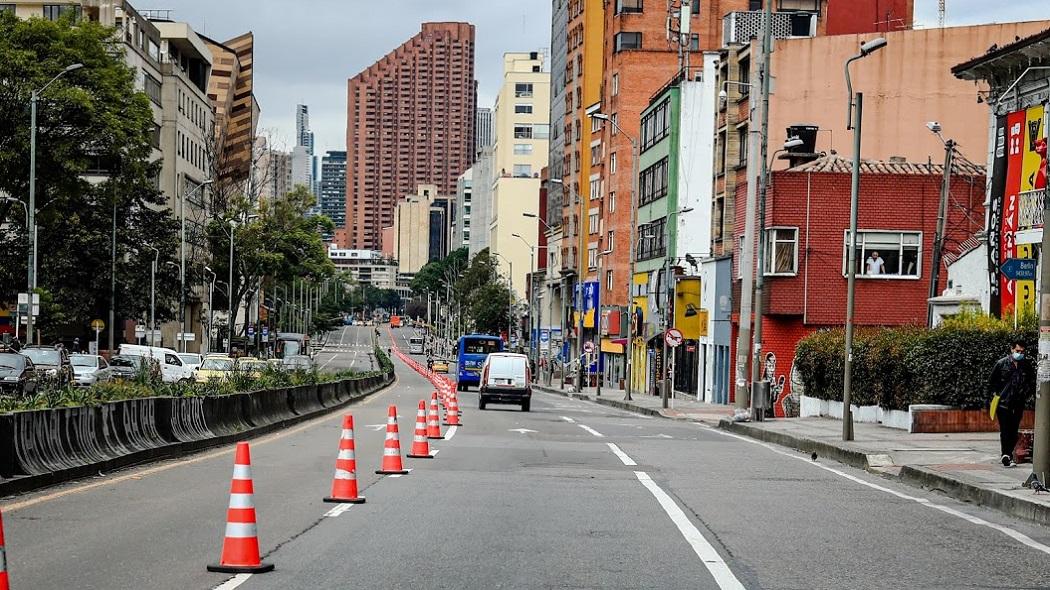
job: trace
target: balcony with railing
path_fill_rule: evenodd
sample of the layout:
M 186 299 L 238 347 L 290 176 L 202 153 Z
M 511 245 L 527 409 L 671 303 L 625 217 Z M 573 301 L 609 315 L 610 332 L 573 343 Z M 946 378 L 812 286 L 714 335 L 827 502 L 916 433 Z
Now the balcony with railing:
M 723 46 L 749 43 L 752 38 L 761 38 L 763 11 L 737 11 L 726 14 L 723 18 Z M 774 38 L 781 39 L 807 37 L 814 37 L 817 33 L 817 22 L 819 13 L 799 10 L 775 12 L 772 15 L 772 34 Z
M 1019 201 L 1018 230 L 1023 230 L 1043 228 L 1043 200 L 1047 193 L 1046 189 L 1038 189 L 1019 193 Z

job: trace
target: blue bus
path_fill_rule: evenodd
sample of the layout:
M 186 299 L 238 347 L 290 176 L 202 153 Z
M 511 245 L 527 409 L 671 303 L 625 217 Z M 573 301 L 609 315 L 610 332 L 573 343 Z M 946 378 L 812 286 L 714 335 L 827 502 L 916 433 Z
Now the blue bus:
M 482 367 L 488 354 L 504 351 L 503 342 L 501 338 L 497 336 L 471 334 L 460 337 L 458 342 L 457 369 L 457 391 L 466 391 L 469 385 L 479 385 Z

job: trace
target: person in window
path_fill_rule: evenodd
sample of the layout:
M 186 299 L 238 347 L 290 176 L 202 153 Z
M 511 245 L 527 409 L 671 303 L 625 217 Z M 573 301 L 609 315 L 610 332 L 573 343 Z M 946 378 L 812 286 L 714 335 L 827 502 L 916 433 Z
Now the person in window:
M 885 262 L 879 255 L 878 251 L 872 251 L 866 262 L 866 275 L 880 275 L 885 273 Z

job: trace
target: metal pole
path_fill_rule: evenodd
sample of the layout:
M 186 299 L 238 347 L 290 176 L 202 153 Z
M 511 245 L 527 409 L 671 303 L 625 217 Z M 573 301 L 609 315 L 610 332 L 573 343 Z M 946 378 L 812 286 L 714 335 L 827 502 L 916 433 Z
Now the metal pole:
M 209 305 L 208 324 L 208 345 L 207 349 L 210 353 L 213 347 L 212 346 L 211 332 L 213 325 L 213 300 L 215 280 L 215 274 L 212 272 L 212 278 L 209 285 L 209 300 L 208 307 Z
M 748 169 L 747 195 L 745 217 L 745 232 L 741 246 L 740 271 L 742 276 L 738 339 L 737 340 L 735 374 L 735 407 L 739 410 L 744 410 L 749 407 L 748 365 L 751 355 L 751 343 L 752 309 L 755 272 L 754 249 L 756 238 L 758 179 L 750 175 L 759 168 L 761 130 L 755 128 L 755 110 L 761 106 L 761 100 L 758 107 L 752 107 L 749 112 Z
M 108 347 L 112 354 L 115 344 L 115 309 L 116 287 L 116 234 L 117 205 L 115 192 L 113 195 L 112 224 L 111 245 L 111 284 L 109 316 Z
M 185 203 L 187 196 L 184 185 L 180 202 L 180 297 L 179 320 L 179 330 L 181 334 L 179 338 L 179 352 L 185 352 L 185 340 L 187 331 L 185 326 L 186 316 L 186 235 L 185 236 L 186 228 Z
M 536 357 L 534 350 L 535 342 L 538 338 L 538 333 L 534 339 L 535 307 L 535 290 L 536 292 L 535 279 L 536 268 L 535 261 L 535 247 L 530 247 L 530 272 L 528 281 L 529 295 L 527 299 L 529 308 L 528 312 L 529 348 L 530 357 L 535 363 Z
M 662 308 L 664 331 L 662 338 L 663 342 L 663 348 L 660 366 L 659 383 L 660 383 L 662 408 L 668 408 L 669 393 L 668 388 L 668 351 L 667 334 L 671 326 L 671 311 L 670 307 L 673 302 L 673 281 L 671 277 L 670 252 L 665 252 L 664 283 L 664 294 L 665 300 Z M 665 234 L 665 248 L 668 247 Z
M 156 346 L 155 339 L 155 277 L 158 264 L 159 250 L 151 247 L 155 251 L 155 255 L 151 265 L 151 283 L 150 306 L 150 336 L 149 340 L 151 346 Z
M 232 355 L 232 343 L 235 324 L 235 320 L 233 307 L 234 293 L 234 248 L 235 226 L 232 222 L 229 224 L 230 236 L 229 266 L 228 301 L 228 332 L 227 353 Z
M 1050 348 L 1050 260 L 1047 255 L 1050 251 L 1050 232 L 1043 230 L 1040 251 L 1040 324 L 1038 378 L 1038 386 L 1036 399 L 1033 450 L 1033 475 L 1043 483 L 1047 483 L 1047 476 L 1050 471 L 1050 358 L 1043 351 Z M 1050 183 L 1043 196 L 1043 218 L 1044 228 L 1049 227 L 1047 223 L 1050 219 Z
M 950 139 L 945 142 L 945 159 L 938 214 L 937 226 L 932 259 L 931 278 L 929 290 L 929 299 L 938 296 L 940 267 L 942 259 L 950 186 L 951 172 L 953 164 L 955 146 L 955 142 Z M 927 326 L 933 328 L 933 303 L 928 301 L 928 311 Z
M 596 380 L 596 397 L 600 397 L 603 375 L 601 359 L 600 337 L 601 294 L 603 283 L 603 271 L 604 249 L 600 248 L 597 261 L 598 299 L 595 311 L 594 330 L 594 335 L 596 366 L 597 371 Z
M 764 271 L 766 252 L 766 242 L 765 223 L 768 176 L 768 130 L 769 122 L 770 62 L 772 47 L 771 21 L 772 17 L 772 2 L 766 2 L 763 17 L 762 49 L 760 67 L 760 81 L 761 103 L 759 169 L 758 237 L 754 289 L 754 320 L 751 368 L 752 396 L 765 395 L 767 389 L 761 384 L 762 378 L 763 319 L 764 311 Z M 764 420 L 764 408 L 768 405 L 764 402 L 756 405 L 763 409 L 754 409 L 754 402 L 752 412 L 754 421 Z
M 30 155 L 30 170 L 27 236 L 30 241 L 28 258 L 27 287 L 28 298 L 27 313 L 26 344 L 30 345 L 33 341 L 34 318 L 33 301 L 36 286 L 35 265 L 37 250 L 37 244 L 35 222 L 36 148 L 37 122 L 37 108 L 39 95 L 35 90 L 31 96 Z
M 860 165 L 860 157 L 862 130 L 863 93 L 856 93 L 852 127 L 854 136 L 850 212 L 850 225 L 847 274 L 847 305 L 845 327 L 845 346 L 842 435 L 844 441 L 854 440 L 853 420 L 851 411 L 852 377 L 852 355 L 854 324 L 854 311 L 856 268 L 856 246 L 857 238 Z
M 636 229 L 636 209 L 639 177 L 639 146 L 635 138 L 630 138 L 632 148 L 632 179 L 631 188 L 630 219 L 627 238 L 629 245 L 629 275 L 627 279 L 627 295 L 626 308 L 628 312 L 628 336 L 626 346 L 625 373 L 625 401 L 632 400 L 633 341 L 635 336 L 633 332 L 633 292 L 635 268 L 635 242 L 634 233 Z

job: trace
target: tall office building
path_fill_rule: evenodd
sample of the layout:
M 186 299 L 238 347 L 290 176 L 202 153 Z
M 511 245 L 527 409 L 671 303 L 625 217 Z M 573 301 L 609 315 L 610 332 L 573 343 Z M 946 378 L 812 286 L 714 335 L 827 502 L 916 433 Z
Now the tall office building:
M 309 118 L 309 109 L 307 105 L 300 104 L 296 106 L 296 145 L 306 146 L 310 154 L 314 155 L 314 135 L 310 129 Z
M 479 154 L 484 147 L 491 146 L 493 142 L 492 125 L 492 120 L 493 112 L 491 108 L 485 107 L 479 107 L 476 111 L 475 134 L 475 155 Z
M 320 201 L 321 213 L 331 219 L 337 229 L 345 227 L 346 219 L 345 197 L 346 193 L 346 161 L 347 155 L 346 151 L 328 151 L 322 159 L 320 179 Z
M 467 23 L 423 23 L 421 32 L 349 80 L 347 130 L 347 228 L 341 246 L 362 249 L 380 249 L 382 229 L 393 225 L 395 208 L 399 199 L 414 192 L 419 184 L 434 184 L 442 195 L 454 194 L 458 177 L 471 165 L 474 156 L 476 103 L 476 82 L 474 78 L 474 26 Z

